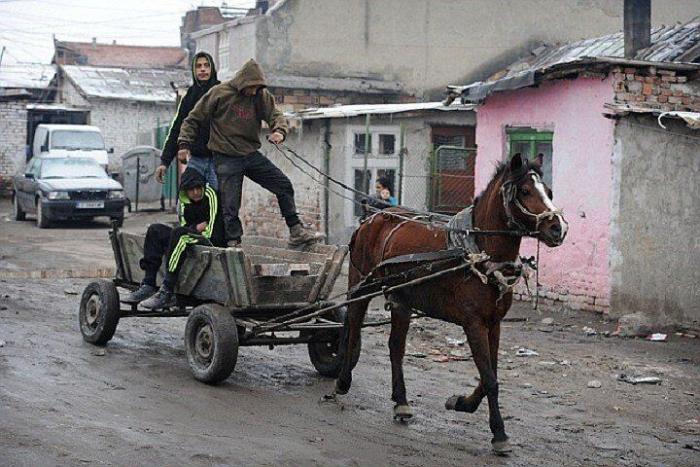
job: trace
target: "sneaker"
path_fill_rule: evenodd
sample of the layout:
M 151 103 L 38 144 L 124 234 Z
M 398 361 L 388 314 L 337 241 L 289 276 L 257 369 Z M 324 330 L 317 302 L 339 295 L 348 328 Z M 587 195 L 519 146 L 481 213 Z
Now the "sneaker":
M 147 284 L 141 284 L 138 289 L 120 298 L 120 302 L 128 304 L 137 304 L 149 298 L 155 294 L 159 290 L 155 287 Z
M 140 303 L 141 307 L 151 310 L 164 309 L 174 307 L 177 305 L 177 300 L 175 295 L 172 290 L 168 289 L 164 284 L 157 292 L 157 293 L 148 299 Z
M 232 248 L 240 248 L 241 246 L 241 240 L 239 239 L 235 239 L 233 240 L 229 240 L 227 243 L 227 247 Z

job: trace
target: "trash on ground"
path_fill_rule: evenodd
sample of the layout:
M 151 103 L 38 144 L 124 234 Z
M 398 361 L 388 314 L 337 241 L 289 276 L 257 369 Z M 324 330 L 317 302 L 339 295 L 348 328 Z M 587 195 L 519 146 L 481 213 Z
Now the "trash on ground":
M 516 356 L 524 357 L 535 356 L 539 356 L 539 353 L 533 350 L 521 347 L 520 349 L 519 347 L 516 353 Z
M 639 384 L 659 384 L 662 382 L 661 378 L 653 376 L 642 376 L 638 377 L 621 374 L 618 376 L 618 380 L 629 383 L 634 385 Z
M 652 333 L 647 339 L 651 341 L 659 341 L 663 342 L 667 340 L 667 334 L 661 333 Z
M 641 313 L 623 315 L 618 321 L 617 330 L 611 335 L 623 337 L 645 337 L 651 333 L 650 321 L 648 317 Z
M 428 356 L 424 353 L 420 352 L 412 352 L 414 353 L 409 353 L 408 356 L 409 356 L 417 358 L 425 358 Z
M 99 348 L 101 349 L 95 349 L 92 353 L 93 355 L 98 356 L 105 356 L 106 354 L 106 353 L 105 349 Z
M 5 341 L 1 340 L 0 341 L 0 348 L 4 347 L 5 345 Z
M 540 327 L 537 327 L 538 331 L 542 332 L 549 333 L 553 332 L 553 328 L 548 326 L 544 326 Z
M 64 289 L 64 294 L 69 295 L 78 295 L 78 291 L 71 289 Z
M 448 356 L 444 355 L 439 355 L 441 356 L 437 356 L 432 359 L 435 362 L 441 363 L 445 363 L 450 361 L 450 359 Z
M 550 317 L 549 317 L 541 320 L 541 324 L 546 325 L 551 325 L 554 323 L 554 319 Z
M 594 329 L 590 327 L 586 326 L 585 325 L 582 329 L 585 335 L 586 334 L 588 336 L 592 336 L 597 334 L 597 331 Z
M 601 381 L 597 380 L 592 380 L 587 383 L 587 387 L 590 388 L 600 388 L 602 385 Z

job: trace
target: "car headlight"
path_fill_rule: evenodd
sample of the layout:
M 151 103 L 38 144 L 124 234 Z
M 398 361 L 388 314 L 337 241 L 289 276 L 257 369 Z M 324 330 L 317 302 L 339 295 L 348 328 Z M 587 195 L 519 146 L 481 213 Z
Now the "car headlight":
M 69 193 L 65 191 L 52 191 L 48 193 L 47 198 L 50 200 L 63 200 L 70 199 Z
M 114 190 L 109 192 L 109 199 L 124 199 L 124 191 L 122 190 Z

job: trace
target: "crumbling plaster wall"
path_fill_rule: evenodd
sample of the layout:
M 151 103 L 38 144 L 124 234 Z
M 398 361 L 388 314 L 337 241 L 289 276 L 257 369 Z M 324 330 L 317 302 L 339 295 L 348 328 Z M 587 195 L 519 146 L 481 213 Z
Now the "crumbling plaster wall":
M 669 130 L 661 129 L 654 116 L 629 116 L 621 119 L 615 128 L 615 144 L 613 162 L 613 208 L 611 222 L 611 315 L 618 318 L 624 314 L 642 312 L 654 323 L 662 325 L 685 324 L 698 326 L 700 322 L 700 267 L 700 236 L 700 131 L 688 129 L 683 123 L 667 118 L 662 120 Z

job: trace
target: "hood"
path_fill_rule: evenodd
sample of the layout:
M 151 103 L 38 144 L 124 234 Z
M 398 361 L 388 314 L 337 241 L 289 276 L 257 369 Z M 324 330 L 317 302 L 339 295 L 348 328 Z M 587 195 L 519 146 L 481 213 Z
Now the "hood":
M 211 55 L 205 52 L 199 51 L 201 52 L 196 53 L 192 60 L 191 65 L 191 70 L 193 82 L 194 83 L 200 86 L 205 86 L 209 84 L 215 84 L 218 82 L 217 73 L 214 61 Z M 211 75 L 209 80 L 205 82 L 201 82 L 196 78 L 195 67 L 196 62 L 199 57 L 203 57 L 207 59 L 210 65 L 211 69 Z
M 181 201 L 186 202 L 190 202 L 189 198 L 187 197 L 186 190 L 197 187 L 204 187 L 206 184 L 206 180 L 204 176 L 197 170 L 191 167 L 187 167 L 181 176 L 181 180 L 179 190 L 179 197 Z
M 230 85 L 240 92 L 243 88 L 251 86 L 267 86 L 265 80 L 263 72 L 259 64 L 253 59 L 249 59 L 236 73 L 230 81 Z
M 106 178 L 73 178 L 40 180 L 40 184 L 48 191 L 90 190 L 123 190 L 121 184 L 113 179 L 105 177 Z

